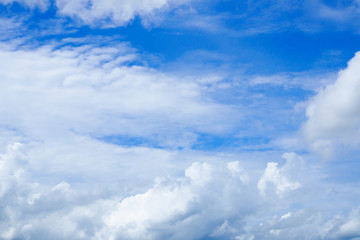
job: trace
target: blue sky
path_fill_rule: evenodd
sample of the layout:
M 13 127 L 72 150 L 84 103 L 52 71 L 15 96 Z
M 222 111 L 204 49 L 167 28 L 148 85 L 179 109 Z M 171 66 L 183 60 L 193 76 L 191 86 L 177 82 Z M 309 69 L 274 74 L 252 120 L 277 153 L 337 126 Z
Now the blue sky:
M 266 239 L 360 239 L 359 171 L 360 131 L 360 52 L 360 1 L 322 0 L 250 0 L 246 1 L 214 0 L 0 0 L 0 239 L 107 239 L 226 239 L 243 240 Z

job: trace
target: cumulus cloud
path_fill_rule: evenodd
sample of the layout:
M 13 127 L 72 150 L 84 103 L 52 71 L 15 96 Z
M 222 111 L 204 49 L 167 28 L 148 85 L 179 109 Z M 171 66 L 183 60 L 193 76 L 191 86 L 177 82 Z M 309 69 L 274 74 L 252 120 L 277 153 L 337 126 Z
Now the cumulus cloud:
M 0 156 L 0 199 L 5 198 L 7 194 L 11 194 L 12 188 L 16 189 L 16 185 L 21 185 L 24 177 L 25 172 L 21 165 L 25 165 L 26 161 L 24 159 L 27 157 L 21 152 L 22 144 L 18 143 L 16 143 L 7 146 L 7 152 Z
M 54 239 L 70 238 L 75 239 L 196 239 L 210 235 L 214 238 L 222 238 L 235 239 L 240 233 L 245 232 L 247 218 L 257 213 L 262 200 L 252 178 L 246 170 L 241 167 L 241 163 L 237 161 L 223 162 L 195 162 L 183 172 L 183 176 L 176 178 L 161 176 L 156 178 L 153 186 L 146 190 L 135 194 L 114 189 L 110 192 L 104 190 L 104 179 L 101 190 L 95 190 L 92 182 L 87 181 L 78 185 L 65 181 L 54 181 L 54 176 L 45 180 L 38 177 L 34 156 L 34 152 L 26 145 L 15 143 L 10 145 L 0 159 L 2 175 L 2 192 L 1 201 L 3 221 L 0 222 L 1 235 L 0 239 L 28 238 L 45 239 L 50 237 Z M 131 178 L 126 177 L 127 182 Z
M 104 219 L 107 226 L 103 231 L 103 235 L 113 233 L 109 239 L 125 238 L 128 239 L 136 239 L 140 238 L 145 239 L 182 239 L 186 238 L 195 239 L 199 238 L 208 234 L 211 229 L 218 225 L 222 225 L 225 220 L 240 216 L 243 218 L 255 209 L 255 205 L 252 201 L 254 192 L 250 193 L 246 183 L 242 182 L 245 173 L 233 174 L 233 170 L 230 166 L 237 164 L 237 162 L 233 162 L 226 166 L 214 166 L 207 163 L 200 163 L 196 162 L 185 171 L 185 177 L 177 179 L 176 183 L 159 182 L 147 192 L 126 198 L 116 205 L 112 213 Z
M 239 166 L 239 162 L 230 162 L 226 164 L 194 163 L 185 170 L 184 176 L 176 179 L 166 178 L 156 178 L 154 186 L 142 193 L 122 197 L 118 188 L 111 193 L 101 190 L 94 191 L 94 184 L 87 181 L 78 186 L 64 181 L 54 182 L 48 179 L 44 181 L 35 177 L 37 169 L 30 166 L 35 164 L 34 153 L 19 143 L 9 144 L 6 151 L 0 156 L 1 170 L 1 191 L 2 221 L 0 221 L 1 239 L 27 238 L 46 239 L 50 237 L 54 239 L 70 238 L 75 239 L 157 239 L 162 238 L 181 239 L 185 238 L 192 239 L 209 234 L 212 230 L 228 219 L 236 217 L 240 212 L 242 217 L 256 210 L 253 200 L 256 192 L 249 190 L 247 173 Z
M 195 162 L 186 168 L 179 177 L 159 175 L 154 179 L 154 183 L 146 189 L 134 192 L 121 190 L 121 181 L 110 193 L 105 187 L 110 185 L 102 178 L 101 186 L 98 190 L 93 182 L 86 181 L 79 184 L 74 181 L 56 180 L 54 175 L 46 179 L 38 177 L 34 153 L 29 146 L 17 143 L 10 144 L 0 157 L 2 190 L 1 203 L 0 239 L 20 239 L 24 238 L 49 239 L 140 239 L 197 239 L 207 237 L 215 239 L 286 239 L 290 237 L 296 239 L 338 239 L 344 237 L 358 237 L 359 215 L 357 209 L 348 215 L 325 217 L 326 213 L 319 210 L 293 209 L 289 207 L 296 202 L 286 194 L 282 196 L 272 195 L 262 195 L 257 187 L 258 176 L 244 169 L 240 161 Z M 302 181 L 305 171 L 293 168 L 301 158 L 291 152 L 284 155 L 289 160 L 281 169 L 281 174 L 290 173 L 293 169 L 300 175 L 291 177 L 293 181 Z M 117 173 L 117 171 L 107 173 L 107 178 Z M 277 203 L 275 208 L 267 202 L 273 203 L 274 198 Z M 311 202 L 316 201 L 316 196 L 312 195 Z M 127 181 L 135 179 L 134 178 L 126 177 Z M 85 176 L 86 168 L 81 174 Z M 288 188 L 288 193 L 293 190 Z
M 295 182 L 288 180 L 292 173 L 297 171 L 301 165 L 302 161 L 302 158 L 298 156 L 294 153 L 285 153 L 282 157 L 286 159 L 286 164 L 280 169 L 277 167 L 278 163 L 274 162 L 269 162 L 265 171 L 263 175 L 258 182 L 257 186 L 260 192 L 265 195 L 267 189 L 269 184 L 273 185 L 275 190 L 276 194 L 281 195 L 285 192 L 294 190 L 298 189 L 301 185 L 299 182 Z
M 360 55 L 358 52 L 354 58 L 349 61 L 347 68 L 339 72 L 338 77 L 335 83 L 328 86 L 317 94 L 310 102 L 307 108 L 306 115 L 308 119 L 303 128 L 305 136 L 312 149 L 319 152 L 327 156 L 331 155 L 336 147 L 342 145 L 353 146 L 357 146 L 360 142 L 358 137 L 360 133 L 360 113 L 359 109 L 360 101 L 359 93 L 360 89 L 360 76 L 359 72 L 360 66 Z

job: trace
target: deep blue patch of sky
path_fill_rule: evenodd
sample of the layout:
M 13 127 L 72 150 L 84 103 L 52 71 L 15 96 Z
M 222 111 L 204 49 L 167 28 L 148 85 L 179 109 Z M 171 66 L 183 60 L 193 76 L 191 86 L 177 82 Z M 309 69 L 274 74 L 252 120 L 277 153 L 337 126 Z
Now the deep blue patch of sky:
M 270 139 L 265 137 L 255 136 L 240 137 L 228 136 L 223 136 L 223 137 L 206 134 L 199 134 L 197 141 L 191 148 L 195 150 L 210 151 L 208 150 L 215 151 L 223 151 L 231 149 L 233 150 L 248 151 L 268 151 L 273 149 L 266 145 L 269 143 Z

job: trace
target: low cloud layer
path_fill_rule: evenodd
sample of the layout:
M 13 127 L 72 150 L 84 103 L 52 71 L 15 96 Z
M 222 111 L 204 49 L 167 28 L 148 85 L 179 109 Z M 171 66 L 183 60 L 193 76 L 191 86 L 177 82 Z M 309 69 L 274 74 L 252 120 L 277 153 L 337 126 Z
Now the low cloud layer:
M 25 144 L 13 143 L 0 156 L 2 221 L 0 225 L 1 233 L 0 239 L 70 239 L 196 239 L 207 237 L 214 239 L 286 239 L 290 236 L 295 239 L 336 239 L 340 237 L 358 236 L 359 218 L 359 211 L 355 210 L 347 215 L 327 218 L 326 212 L 306 210 L 312 204 L 307 202 L 307 192 L 313 188 L 307 180 L 308 170 L 300 156 L 293 153 L 283 154 L 286 162 L 278 171 L 270 171 L 271 166 L 278 163 L 269 163 L 261 177 L 244 169 L 240 161 L 195 162 L 186 168 L 182 175 L 176 178 L 160 175 L 154 179 L 154 184 L 147 189 L 132 193 L 116 188 L 110 191 L 97 187 L 90 181 L 80 183 L 61 181 L 52 183 L 36 178 L 33 159 L 34 155 Z M 270 180 L 273 185 L 264 192 L 263 183 Z M 298 202 L 306 205 L 300 210 L 290 207 Z M 313 195 L 311 202 L 316 201 L 325 192 L 319 192 L 319 196 Z M 285 176 L 291 175 L 293 182 L 285 181 Z M 126 178 L 133 181 L 136 176 Z

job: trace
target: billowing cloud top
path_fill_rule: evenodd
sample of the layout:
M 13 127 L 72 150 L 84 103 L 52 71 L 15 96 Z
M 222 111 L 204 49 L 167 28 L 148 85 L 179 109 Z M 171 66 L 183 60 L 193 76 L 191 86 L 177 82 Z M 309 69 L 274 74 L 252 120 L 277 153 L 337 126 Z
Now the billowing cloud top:
M 318 95 L 311 100 L 306 112 L 308 119 L 304 127 L 305 134 L 313 149 L 327 155 L 332 154 L 336 147 L 343 145 L 357 146 L 360 142 L 358 137 L 360 133 L 360 98 L 359 94 L 360 88 L 360 76 L 359 72 L 360 66 L 360 53 L 357 53 L 355 57 L 349 62 L 347 68 L 339 72 L 338 78 L 334 84 L 328 86 L 324 89 L 320 91 Z

